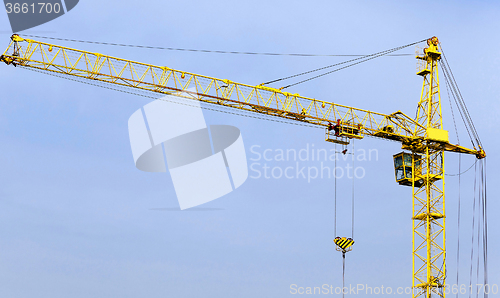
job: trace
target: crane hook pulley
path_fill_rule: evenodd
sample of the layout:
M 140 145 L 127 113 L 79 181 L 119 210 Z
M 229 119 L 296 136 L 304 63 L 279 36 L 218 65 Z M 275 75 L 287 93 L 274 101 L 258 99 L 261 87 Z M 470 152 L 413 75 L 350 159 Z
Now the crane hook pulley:
M 347 252 L 352 250 L 352 245 L 354 244 L 354 240 L 352 238 L 342 237 L 337 236 L 334 240 L 334 242 L 336 245 L 336 250 L 341 251 L 345 254 Z

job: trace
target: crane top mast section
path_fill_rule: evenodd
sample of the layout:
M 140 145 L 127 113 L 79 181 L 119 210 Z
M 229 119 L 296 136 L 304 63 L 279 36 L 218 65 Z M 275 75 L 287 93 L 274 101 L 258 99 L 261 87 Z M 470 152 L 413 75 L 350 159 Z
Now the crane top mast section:
M 484 152 L 481 148 L 470 149 L 449 143 L 447 139 L 437 139 L 430 141 L 427 126 L 417 119 L 413 119 L 400 111 L 390 114 L 384 114 L 306 97 L 261 85 L 254 86 L 173 69 L 165 66 L 158 66 L 65 47 L 24 38 L 14 34 L 8 47 L 0 58 L 0 60 L 8 65 L 25 67 L 55 74 L 66 75 L 163 94 L 173 94 L 183 97 L 232 108 L 249 111 L 325 127 L 327 131 L 327 140 L 338 143 L 348 143 L 349 139 L 370 136 L 402 142 L 403 147 L 411 148 L 415 151 L 422 146 L 435 146 L 447 151 L 472 154 L 482 159 Z M 334 132 L 333 137 L 328 131 Z

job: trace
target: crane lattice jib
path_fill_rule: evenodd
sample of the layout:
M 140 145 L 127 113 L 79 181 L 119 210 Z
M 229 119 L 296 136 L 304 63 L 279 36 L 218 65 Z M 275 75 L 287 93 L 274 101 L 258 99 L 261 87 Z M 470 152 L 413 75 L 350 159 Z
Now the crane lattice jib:
M 348 138 L 370 136 L 398 141 L 414 150 L 428 146 L 435 146 L 447 151 L 471 154 L 478 156 L 485 153 L 480 149 L 470 149 L 445 142 L 431 142 L 426 139 L 425 129 L 418 122 L 399 111 L 391 114 L 383 114 L 302 96 L 262 85 L 254 86 L 173 69 L 165 66 L 158 66 L 65 47 L 24 38 L 14 34 L 8 47 L 0 59 L 7 64 L 86 79 L 163 94 L 170 94 L 237 109 L 249 111 L 325 127 L 330 127 L 334 124 L 355 128 L 356 135 L 346 134 Z

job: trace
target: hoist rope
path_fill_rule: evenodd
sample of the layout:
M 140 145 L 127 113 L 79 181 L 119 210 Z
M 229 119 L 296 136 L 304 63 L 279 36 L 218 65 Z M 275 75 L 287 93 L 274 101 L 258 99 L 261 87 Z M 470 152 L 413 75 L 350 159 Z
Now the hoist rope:
M 481 242 L 482 250 L 483 272 L 483 297 L 487 297 L 492 288 L 486 290 L 486 285 L 488 285 L 488 244 L 487 237 L 488 239 L 487 230 L 487 206 L 486 183 L 486 161 L 485 159 L 480 162 L 479 166 L 480 170 L 480 191 L 479 195 L 481 208 L 480 220 L 481 228 L 482 233 L 479 234 L 482 239 L 482 244 Z M 479 255 L 478 260 L 477 277 L 479 277 Z M 478 245 L 479 248 L 479 242 Z
M 445 79 L 445 84 L 446 88 L 451 111 L 454 127 L 457 139 L 458 145 L 460 145 L 460 141 L 457 127 L 455 118 L 454 113 L 453 107 L 450 94 L 450 88 L 448 80 Z
M 461 154 L 459 154 L 459 164 L 458 185 L 458 208 L 457 213 L 458 211 L 457 224 L 457 235 L 458 233 L 457 240 L 457 270 L 456 283 L 458 286 L 459 282 L 459 278 L 460 254 L 460 234 L 461 212 L 461 175 L 463 174 L 461 171 Z M 475 164 L 476 164 L 477 160 L 477 158 L 472 166 L 468 169 L 464 172 L 464 173 L 471 169 Z M 456 131 L 457 135 L 457 140 L 458 138 L 458 131 Z M 458 298 L 458 291 L 456 297 Z M 456 130 L 456 126 L 455 124 L 455 128 Z M 451 105 L 451 100 L 450 103 Z
M 316 76 L 291 84 L 290 84 L 280 89 L 284 89 L 312 80 L 330 74 L 367 61 L 380 57 L 413 45 L 423 42 L 428 39 L 426 39 L 419 41 L 409 44 L 401 46 L 387 50 L 364 56 L 346 61 L 342 62 L 315 69 L 297 74 L 286 77 L 281 78 L 264 83 L 264 85 L 269 84 L 288 79 L 308 74 L 344 64 L 354 62 L 345 66 L 338 68 Z
M 458 185 L 458 207 L 457 214 L 458 212 L 457 219 L 457 235 L 458 233 L 457 240 L 457 262 L 456 281 L 456 285 L 460 284 L 459 283 L 460 260 L 460 234 L 461 212 L 461 173 L 461 161 L 461 154 L 459 154 L 459 164 Z M 458 290 L 456 296 L 458 298 Z
M 478 297 L 481 288 L 477 288 L 482 285 L 483 297 L 487 297 L 491 289 L 488 284 L 488 235 L 487 214 L 486 171 L 486 160 L 482 159 L 475 167 L 474 190 L 472 215 L 472 224 L 471 247 L 470 261 L 469 284 L 470 290 L 469 297 L 471 297 L 473 281 L 473 275 L 474 261 L 476 261 L 475 268 L 476 266 L 475 278 L 476 282 L 475 287 L 475 296 Z M 479 283 L 481 264 L 483 268 L 483 284 Z M 482 258 L 482 265 L 480 262 Z
M 35 35 L 23 34 L 23 36 L 63 41 L 104 45 L 125 47 L 142 48 L 148 49 L 169 50 L 174 51 L 197 52 L 207 53 L 228 54 L 251 55 L 283 56 L 313 57 L 365 57 L 368 55 L 342 54 L 317 54 L 295 53 L 283 53 L 261 52 L 235 51 L 210 50 L 200 49 L 179 48 L 154 46 L 138 45 L 115 43 L 81 40 L 61 38 L 43 36 Z M 410 56 L 413 54 L 395 54 L 393 55 L 387 55 L 390 56 Z
M 477 158 L 474 162 L 468 169 L 462 172 L 462 156 L 460 153 L 458 156 L 458 174 L 444 174 L 450 176 L 458 176 L 458 192 L 457 225 L 457 268 L 456 275 L 455 284 L 458 285 L 459 279 L 460 273 L 459 275 L 460 269 L 460 226 L 461 204 L 461 193 L 462 189 L 461 184 L 462 178 L 462 174 L 470 170 L 477 163 Z M 455 120 L 455 114 L 453 111 L 453 104 L 451 103 L 450 88 L 448 80 L 445 80 L 446 89 L 448 96 L 448 101 L 450 104 L 450 108 L 451 114 L 453 121 L 453 125 L 455 129 L 455 133 L 457 137 L 457 144 L 460 145 L 460 138 L 458 134 L 457 124 Z M 458 298 L 458 290 L 455 297 Z
M 476 229 L 475 225 L 477 225 L 477 233 L 476 274 L 475 278 L 477 283 L 479 283 L 480 255 L 480 238 L 482 238 L 483 256 L 484 281 L 483 286 L 486 287 L 487 283 L 487 232 L 486 209 L 486 205 L 482 198 L 486 194 L 481 191 L 484 182 L 481 180 L 479 185 L 479 208 L 482 212 L 482 215 L 479 215 L 480 219 L 476 219 L 476 207 L 477 167 L 477 159 L 468 169 L 463 172 L 461 170 L 461 153 L 459 156 L 459 169 L 458 174 L 445 174 L 449 176 L 458 176 L 458 197 L 457 220 L 457 255 L 456 259 L 457 265 L 455 284 L 458 285 L 460 277 L 460 249 L 461 207 L 461 175 L 467 172 L 475 166 L 473 215 L 472 226 L 470 263 L 469 282 L 469 298 L 471 297 L 472 291 L 472 285 L 474 250 L 474 245 Z M 441 64 L 445 80 L 455 132 L 457 137 L 458 145 L 460 145 L 460 140 L 451 99 L 453 98 L 464 124 L 472 144 L 477 149 L 481 149 L 481 143 L 460 91 L 448 63 L 443 50 L 444 63 Z M 487 290 L 483 287 L 483 294 L 487 298 Z M 476 285 L 475 293 L 477 298 L 479 293 Z M 485 175 L 480 171 L 481 179 Z M 479 163 L 480 169 L 482 169 L 482 162 Z M 455 296 L 458 298 L 458 290 Z M 477 221 L 482 221 L 482 223 L 476 222 Z
M 443 49 L 441 44 L 439 44 L 442 52 L 443 59 L 443 63 L 441 63 L 441 68 L 442 66 L 444 76 L 451 89 L 454 99 L 460 114 L 465 124 L 468 133 L 470 138 L 473 145 L 476 149 L 483 148 L 478 134 L 474 124 L 471 118 L 468 110 L 452 71 L 449 65 Z
M 353 154 L 352 158 L 353 162 L 353 168 L 352 185 L 352 189 L 351 208 L 351 238 L 354 239 L 354 215 L 355 215 L 354 211 L 354 207 L 355 193 L 354 195 L 355 187 L 354 183 L 355 177 L 355 155 L 354 138 L 352 141 L 352 148 Z
M 440 64 L 443 70 L 443 75 L 445 79 L 446 84 L 451 86 L 450 88 L 452 92 L 452 96 L 454 100 L 460 115 L 464 123 L 465 127 L 470 139 L 473 146 L 474 147 L 476 147 L 474 143 L 473 136 L 474 135 L 472 131 L 471 130 L 470 121 L 467 116 L 464 109 L 463 104 L 459 99 L 458 91 L 457 91 L 455 86 L 452 84 L 451 80 L 450 75 L 448 72 L 448 70 L 444 64 Z
M 355 186 L 354 182 L 355 176 L 355 153 L 354 140 L 352 140 L 352 152 L 353 150 L 352 156 L 353 164 L 352 168 L 353 170 L 352 183 L 352 187 L 351 210 L 351 239 L 354 239 L 354 218 L 355 214 L 354 210 L 355 202 Z M 335 170 L 334 171 L 334 236 L 337 237 L 337 180 L 337 154 L 339 153 L 336 148 L 337 148 L 337 144 L 335 144 L 335 157 L 334 166 Z M 345 155 L 347 153 L 341 152 Z
M 457 220 L 457 248 L 456 259 L 457 265 L 456 276 L 456 280 L 455 284 L 458 285 L 459 283 L 460 261 L 460 234 L 461 212 L 461 175 L 469 170 L 477 163 L 477 158 L 474 163 L 470 168 L 463 172 L 461 170 L 461 154 L 458 155 L 459 161 L 459 167 L 458 174 L 444 174 L 450 176 L 458 176 L 458 197 Z M 448 80 L 445 80 L 445 84 L 446 88 L 452 116 L 455 131 L 457 139 L 457 144 L 460 145 L 460 140 L 459 136 L 456 122 L 454 114 L 453 107 L 450 94 L 450 88 Z M 458 298 L 458 290 L 455 297 Z
M 487 185 L 486 181 L 487 181 L 486 173 L 487 175 L 486 167 L 486 157 L 483 162 L 483 171 L 480 176 L 484 179 L 482 184 L 483 186 L 483 190 L 482 194 L 484 202 L 483 207 L 484 207 L 483 212 L 483 258 L 484 266 L 483 270 L 484 280 L 484 285 L 489 285 L 488 282 L 488 207 L 488 200 L 486 191 Z M 487 297 L 492 288 L 489 288 L 487 294 L 484 290 L 485 297 Z
M 488 283 L 487 236 L 487 209 L 486 186 L 486 159 L 476 160 L 472 166 L 463 172 L 461 170 L 461 155 L 459 155 L 459 173 L 451 176 L 459 176 L 457 228 L 458 232 L 457 243 L 457 261 L 456 284 L 458 285 L 459 280 L 460 262 L 460 235 L 461 213 L 461 175 L 468 171 L 474 166 L 475 170 L 473 192 L 472 221 L 471 246 L 470 258 L 469 285 L 470 290 L 468 297 L 470 298 L 472 294 L 473 276 L 473 270 L 475 265 L 475 297 L 478 297 L 481 288 L 478 289 L 480 277 L 480 270 L 481 266 L 480 261 L 482 258 L 483 276 L 483 297 L 488 297 L 488 293 L 490 289 L 487 288 Z M 477 150 L 483 149 L 480 139 L 452 71 L 449 65 L 440 43 L 443 59 L 441 65 L 446 84 L 455 131 L 457 135 L 458 144 L 460 145 L 460 141 L 451 100 L 453 98 L 466 129 L 473 147 Z M 459 296 L 457 291 L 456 297 Z
M 335 144 L 335 153 L 336 151 L 335 157 L 335 161 L 334 168 L 335 166 L 334 173 L 334 216 L 334 237 L 337 237 L 336 227 L 337 225 L 337 156 L 337 144 Z
M 479 279 L 479 265 L 480 259 L 479 255 L 480 247 L 480 238 L 482 238 L 480 234 L 481 234 L 481 228 L 480 224 L 482 217 L 481 211 L 483 210 L 481 195 L 481 188 L 482 190 L 481 183 L 481 179 L 480 177 L 479 186 L 479 195 L 478 199 L 479 199 L 478 205 L 479 209 L 478 211 L 479 215 L 478 222 L 478 228 L 477 247 L 477 253 L 476 274 L 476 283 L 478 283 Z M 479 163 L 480 173 L 481 171 L 482 165 L 480 164 Z M 478 297 L 478 291 L 476 291 L 476 298 Z
M 471 245 L 470 264 L 469 279 L 469 286 L 471 290 L 469 293 L 468 297 L 471 298 L 472 286 L 472 280 L 473 264 L 474 244 L 475 223 L 476 219 L 475 213 L 476 205 L 476 193 L 477 173 L 477 163 L 475 167 L 475 172 L 476 174 L 474 180 L 474 185 L 473 189 L 474 193 L 473 198 L 473 205 L 472 212 L 473 216 L 472 220 L 472 224 Z
M 343 270 L 342 283 L 343 281 L 342 286 L 342 297 L 344 297 L 345 293 L 344 289 L 345 287 L 345 252 L 342 252 L 343 262 Z

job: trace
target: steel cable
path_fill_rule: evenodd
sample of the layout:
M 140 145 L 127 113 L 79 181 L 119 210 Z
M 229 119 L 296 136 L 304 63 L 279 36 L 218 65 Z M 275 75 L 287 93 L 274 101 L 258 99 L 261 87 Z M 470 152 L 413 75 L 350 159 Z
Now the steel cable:
M 52 37 L 35 35 L 23 34 L 23 36 L 63 41 L 104 45 L 125 47 L 140 48 L 150 49 L 167 50 L 176 51 L 209 53 L 226 54 L 251 55 L 281 56 L 287 56 L 310 57 L 357 57 L 359 56 L 364 57 L 367 55 L 343 54 L 316 54 L 294 53 L 283 53 L 261 52 L 235 51 L 210 50 L 200 49 L 179 48 L 154 46 L 138 45 L 116 43 L 102 42 L 82 40 L 61 38 Z M 390 56 L 408 56 L 413 54 L 396 54 Z
M 412 45 L 425 41 L 426 40 L 422 40 L 414 43 L 379 52 L 372 54 L 368 55 L 364 55 L 358 58 L 353 59 L 338 63 L 319 68 L 304 72 L 289 76 L 277 79 L 263 83 L 265 85 L 292 78 L 308 74 L 326 69 L 337 66 L 352 62 L 363 59 L 365 60 L 343 67 L 309 79 L 281 88 L 283 89 L 320 77 L 354 65 L 382 56 L 386 55 L 393 52 Z

